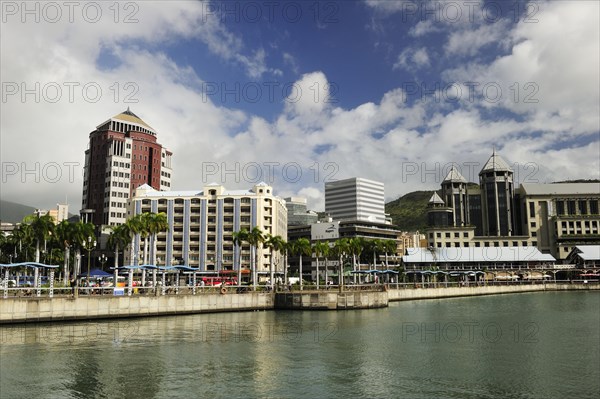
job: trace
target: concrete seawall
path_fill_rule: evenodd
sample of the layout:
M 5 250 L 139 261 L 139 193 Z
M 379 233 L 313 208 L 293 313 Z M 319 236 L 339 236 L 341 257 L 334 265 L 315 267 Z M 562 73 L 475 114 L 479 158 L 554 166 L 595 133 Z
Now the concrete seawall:
M 44 298 L 9 298 L 0 300 L 0 324 L 31 322 L 78 320 L 105 318 L 118 318 L 201 313 L 274 309 L 273 293 L 254 292 L 241 294 L 228 294 L 210 293 L 198 295 L 143 296 L 107 297 L 80 297 L 76 299 L 66 297 Z
M 275 300 L 275 309 L 282 309 L 305 310 L 339 310 L 362 309 L 387 307 L 389 300 L 387 291 L 350 291 L 341 293 L 334 291 L 328 291 L 310 292 L 277 293 Z
M 401 289 L 389 289 L 389 301 L 395 301 L 457 297 L 491 295 L 545 291 L 588 290 L 600 290 L 600 285 L 596 284 L 559 284 L 550 283 L 546 284 L 528 284 L 524 285 L 488 286 L 452 287 L 430 288 L 421 288 L 413 289 L 409 288 Z
M 388 306 L 390 301 L 428 299 L 547 291 L 600 290 L 600 284 L 550 284 L 426 288 L 412 288 L 390 289 L 386 291 L 349 291 L 341 293 L 332 290 L 316 292 L 304 291 L 275 293 L 263 292 L 254 292 L 238 294 L 230 293 L 222 295 L 218 293 L 204 293 L 195 295 L 141 296 L 110 297 L 104 296 L 80 297 L 76 299 L 67 297 L 11 298 L 0 299 L 0 324 L 117 318 L 220 312 L 284 309 L 301 310 L 341 310 L 379 308 Z

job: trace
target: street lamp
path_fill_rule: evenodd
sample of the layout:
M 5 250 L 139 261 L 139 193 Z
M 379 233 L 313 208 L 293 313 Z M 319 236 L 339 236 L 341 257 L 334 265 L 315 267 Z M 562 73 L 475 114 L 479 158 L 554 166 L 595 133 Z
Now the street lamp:
M 101 267 L 102 271 L 104 267 L 104 265 L 108 259 L 105 254 L 100 254 L 102 255 L 98 257 L 98 259 L 102 266 Z
M 96 242 L 91 236 L 88 236 L 87 242 L 85 241 L 82 242 L 82 246 L 88 253 L 88 260 L 87 275 L 87 279 L 89 282 L 90 273 L 91 255 L 91 251 L 95 248 L 97 243 Z

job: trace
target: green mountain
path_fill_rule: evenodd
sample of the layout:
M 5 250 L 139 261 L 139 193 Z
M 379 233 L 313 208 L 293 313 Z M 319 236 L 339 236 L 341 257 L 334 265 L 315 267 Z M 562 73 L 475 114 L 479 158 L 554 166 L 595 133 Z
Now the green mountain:
M 385 210 L 392 218 L 392 222 L 403 230 L 408 231 L 424 230 L 427 226 L 426 210 L 428 202 L 435 191 L 417 191 L 406 194 L 395 200 L 390 202 L 385 205 Z
M 34 212 L 36 208 L 30 206 L 12 202 L 3 200 L 0 200 L 0 222 L 14 223 L 21 222 L 24 217 Z

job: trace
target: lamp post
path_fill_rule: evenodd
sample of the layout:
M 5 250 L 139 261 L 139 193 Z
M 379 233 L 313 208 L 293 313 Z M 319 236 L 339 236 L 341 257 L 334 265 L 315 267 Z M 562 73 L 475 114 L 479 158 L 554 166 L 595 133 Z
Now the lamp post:
M 88 252 L 87 279 L 89 283 L 90 272 L 91 258 L 91 251 L 95 248 L 97 243 L 96 242 L 91 236 L 88 236 L 87 242 L 85 241 L 82 242 L 82 247 Z
M 100 254 L 102 255 L 98 257 L 98 259 L 102 266 L 101 267 L 102 271 L 104 267 L 104 265 L 108 259 L 105 254 Z

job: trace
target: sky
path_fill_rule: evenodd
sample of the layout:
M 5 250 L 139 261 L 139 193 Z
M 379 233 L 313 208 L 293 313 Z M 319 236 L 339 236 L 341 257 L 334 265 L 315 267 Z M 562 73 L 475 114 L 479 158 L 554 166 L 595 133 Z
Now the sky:
M 599 179 L 600 171 L 600 7 L 597 1 L 363 1 L 226 1 L 32 2 L 2 1 L 0 45 L 2 92 L 0 150 L 2 170 L 1 199 L 46 208 L 68 201 L 71 214 L 80 210 L 84 156 L 90 132 L 111 117 L 129 108 L 158 132 L 158 141 L 174 153 L 172 190 L 199 190 L 213 181 L 234 189 L 249 188 L 261 181 L 271 184 L 277 196 L 304 196 L 313 210 L 324 210 L 324 182 L 357 176 L 384 182 L 388 201 L 414 190 L 437 190 L 451 166 L 456 166 L 469 181 L 477 181 L 479 171 L 495 149 L 514 169 L 517 183 L 542 183 L 571 179 Z

